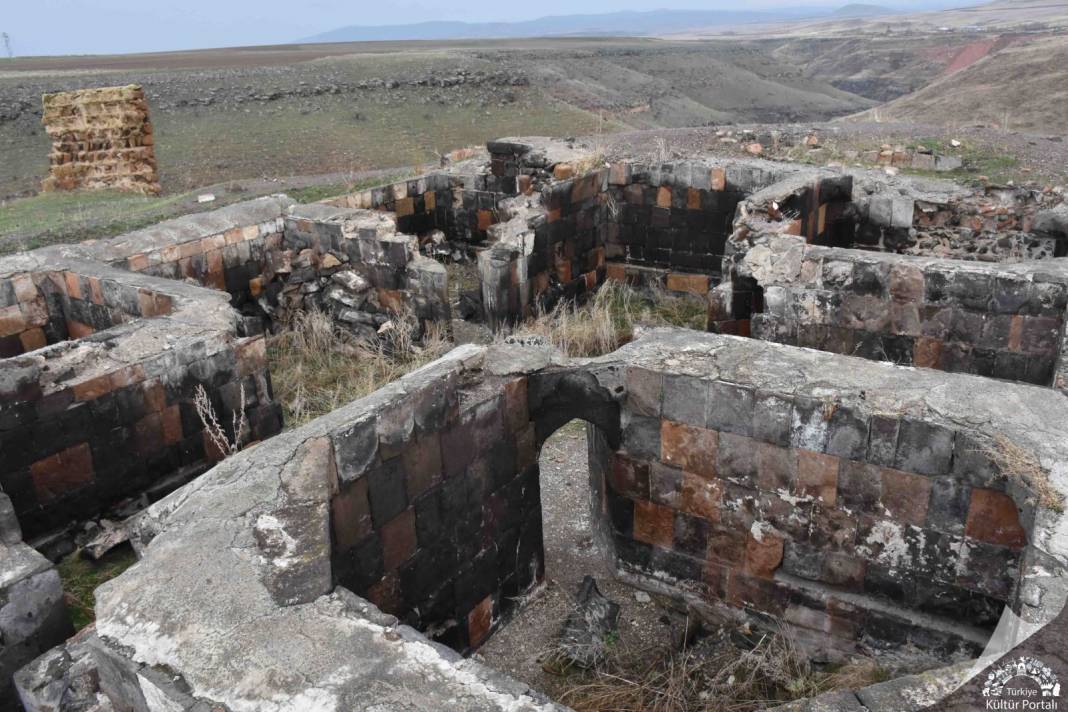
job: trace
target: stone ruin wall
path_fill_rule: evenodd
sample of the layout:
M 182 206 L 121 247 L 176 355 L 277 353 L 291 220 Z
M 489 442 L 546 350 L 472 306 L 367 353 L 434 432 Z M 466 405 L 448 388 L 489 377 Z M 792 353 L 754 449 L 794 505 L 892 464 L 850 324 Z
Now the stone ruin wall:
M 448 229 L 479 253 L 484 313 L 490 324 L 511 321 L 562 298 L 581 297 L 609 279 L 665 284 L 670 290 L 709 299 L 712 329 L 883 360 L 908 352 L 915 364 L 1050 385 L 1059 371 L 1066 283 L 1056 262 L 972 266 L 841 247 L 887 212 L 856 193 L 849 176 L 763 162 L 618 163 L 581 173 L 573 153 L 529 153 L 512 140 L 493 143 L 489 170 L 438 173 L 317 205 L 299 206 L 277 195 L 76 248 L 50 248 L 3 262 L 0 376 L 8 403 L 1 435 L 21 455 L 12 497 L 31 529 L 154 487 L 154 496 L 204 470 L 214 458 L 189 408 L 190 386 L 204 382 L 226 421 L 242 385 L 257 422 L 253 438 L 267 438 L 282 426 L 271 395 L 260 330 L 307 308 L 326 308 L 339 323 L 367 336 L 405 308 L 427 323 L 450 318 L 445 267 L 428 257 L 427 231 Z M 571 416 L 591 421 L 591 480 L 602 543 L 632 581 L 698 602 L 711 611 L 746 611 L 757 621 L 784 620 L 812 645 L 830 653 L 854 650 L 858 644 L 910 644 L 942 653 L 978 650 L 1006 604 L 1021 612 L 1036 599 L 1022 581 L 1040 565 L 1059 581 L 1060 561 L 1034 531 L 1051 516 L 980 455 L 991 434 L 974 432 L 929 410 L 856 402 L 858 384 L 845 377 L 833 393 L 809 394 L 773 375 L 811 368 L 813 378 L 842 370 L 833 352 L 812 363 L 789 349 L 691 333 L 684 338 L 662 333 L 593 367 L 552 367 L 545 354 L 510 370 L 464 354 L 464 367 L 441 382 L 424 375 L 375 406 L 377 417 L 328 415 L 326 439 L 304 454 L 336 473 L 326 500 L 257 524 L 251 535 L 267 557 L 288 556 L 285 542 L 316 534 L 313 567 L 319 577 L 368 597 L 385 615 L 331 594 L 347 614 L 380 622 L 393 614 L 458 650 L 472 650 L 514 610 L 514 596 L 542 580 L 536 456 L 541 442 Z M 727 363 L 766 359 L 757 375 L 712 366 L 705 374 L 664 358 L 663 349 L 701 359 L 721 351 Z M 156 464 L 124 476 L 101 450 L 118 433 L 129 433 L 134 457 Z M 311 601 L 299 571 L 278 571 L 270 592 L 276 601 Z M 491 189 L 493 208 L 471 228 L 470 185 Z M 68 444 L 44 425 L 57 414 L 75 417 L 62 430 L 88 439 Z M 1003 400 L 1053 398 L 1014 384 L 996 384 Z M 923 370 L 907 377 L 939 388 L 951 376 Z M 887 374 L 848 362 L 868 385 Z M 158 353 L 141 348 L 164 336 L 180 343 Z M 932 339 L 942 341 L 939 359 L 918 360 Z M 117 677 L 108 683 L 117 699 L 130 692 Z M 38 479 L 55 498 L 41 503 Z M 106 416 L 94 431 L 85 414 Z M 120 674 L 153 677 L 150 667 Z
M 38 538 L 80 519 L 98 514 L 125 498 L 156 490 L 158 496 L 198 475 L 224 456 L 207 435 L 192 403 L 197 386 L 204 386 L 223 422 L 230 423 L 230 413 L 243 411 L 248 421 L 245 442 L 267 438 L 281 429 L 281 414 L 272 397 L 263 336 L 240 337 L 226 298 L 176 282 L 135 275 L 82 259 L 59 247 L 0 260 L 0 285 L 18 285 L 23 295 L 36 297 L 7 309 L 33 308 L 25 316 L 28 323 L 44 322 L 20 333 L 42 332 L 47 345 L 0 360 L 0 451 L 4 452 L 3 490 L 11 499 L 25 535 Z
M 804 646 L 828 656 L 858 652 L 858 646 L 892 647 L 906 644 L 947 656 L 979 653 L 1008 603 L 1014 603 L 1023 554 L 1033 510 L 1019 511 L 1013 486 L 983 452 L 989 442 L 928 412 L 892 413 L 874 404 L 885 397 L 900 398 L 906 384 L 865 368 L 836 379 L 833 356 L 809 357 L 730 342 L 705 355 L 710 342 L 679 334 L 663 334 L 656 348 L 663 354 L 685 355 L 686 366 L 648 367 L 635 358 L 621 375 L 627 396 L 622 406 L 623 437 L 620 450 L 603 449 L 599 461 L 604 477 L 602 519 L 622 570 L 637 579 L 691 593 L 704 604 L 752 612 L 766 623 L 785 622 Z M 781 379 L 767 370 L 769 366 L 805 375 L 805 380 Z M 823 380 L 817 395 L 803 384 L 811 377 Z M 752 359 L 751 371 L 739 368 L 732 357 Z M 849 383 L 866 383 L 863 400 Z M 704 359 L 723 365 L 703 372 Z
M 744 204 L 723 265 L 724 280 L 710 294 L 710 328 L 727 333 L 749 333 L 758 338 L 884 361 L 1060 387 L 1065 310 L 1068 305 L 1068 273 L 1058 260 L 1014 263 L 954 262 L 942 259 L 822 246 L 818 240 L 798 239 L 792 223 L 784 220 L 777 206 L 792 199 L 788 183 L 754 194 Z M 903 203 L 901 210 L 912 213 L 912 200 L 895 198 L 891 204 Z
M 148 105 L 141 86 L 131 85 L 44 94 L 42 120 L 52 143 L 50 157 L 50 175 L 42 181 L 42 191 L 86 189 L 111 189 L 157 195 L 161 190 L 157 173 L 152 125 L 148 115 Z
M 98 589 L 97 631 L 19 674 L 24 699 L 37 700 L 85 645 L 100 668 L 99 688 L 118 704 L 138 707 L 151 697 L 183 710 L 220 704 L 239 709 L 270 699 L 320 700 L 330 708 L 359 708 L 381 698 L 374 670 L 389 669 L 421 700 L 445 700 L 459 709 L 554 709 L 523 686 L 493 677 L 459 675 L 470 667 L 407 626 L 467 651 L 506 618 L 515 598 L 542 578 L 536 451 L 548 435 L 573 416 L 590 422 L 592 513 L 602 546 L 624 579 L 728 619 L 743 614 L 756 626 L 788 625 L 805 645 L 823 655 L 914 646 L 952 658 L 979 650 L 1006 606 L 1037 627 L 1058 614 L 1066 594 L 1058 515 L 977 452 L 976 444 L 1000 435 L 1021 443 L 1055 471 L 1068 459 L 1053 434 L 1068 405 L 1052 390 L 933 371 L 913 372 L 759 341 L 676 330 L 656 330 L 611 355 L 585 362 L 562 362 L 545 347 L 460 347 L 437 362 L 316 421 L 224 461 L 204 477 L 152 507 L 139 522 L 140 565 Z M 918 709 L 916 692 L 906 684 L 878 712 Z M 348 593 L 349 586 L 362 589 L 376 607 Z

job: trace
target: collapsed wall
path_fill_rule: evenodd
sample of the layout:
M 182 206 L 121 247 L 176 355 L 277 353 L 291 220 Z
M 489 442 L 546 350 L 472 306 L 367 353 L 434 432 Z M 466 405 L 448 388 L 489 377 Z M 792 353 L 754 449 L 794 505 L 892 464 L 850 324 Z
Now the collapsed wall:
M 566 362 L 544 347 L 464 347 L 373 394 L 231 458 L 149 509 L 139 523 L 140 564 L 97 589 L 97 631 L 90 642 L 101 667 L 100 687 L 116 704 L 137 707 L 150 697 L 182 710 L 210 703 L 245 710 L 271 704 L 293 710 L 313 700 L 322 709 L 410 706 L 412 695 L 469 709 L 545 709 L 525 687 L 486 675 L 408 627 L 463 651 L 477 646 L 543 576 L 536 450 L 555 429 L 574 416 L 591 422 L 591 509 L 602 548 L 629 582 L 683 599 L 716 618 L 744 616 L 756 626 L 788 624 L 807 648 L 827 655 L 917 647 L 953 662 L 976 654 L 1006 609 L 1038 628 L 1059 612 L 1065 600 L 1063 515 L 982 453 L 1001 437 L 1033 454 L 1050 475 L 1048 495 L 1063 496 L 1067 456 L 1059 430 L 1068 406 L 1055 391 L 955 374 L 879 366 L 867 361 L 745 339 L 679 330 L 656 330 L 613 354 L 590 361 Z M 44 668 L 30 668 L 19 684 L 28 696 L 43 688 Z M 404 693 L 386 694 L 386 679 L 405 681 Z
M 42 181 L 42 190 L 111 189 L 157 195 L 160 191 L 154 147 L 154 136 L 143 91 L 139 85 L 99 88 L 44 94 L 42 121 L 52 142 L 49 176 Z

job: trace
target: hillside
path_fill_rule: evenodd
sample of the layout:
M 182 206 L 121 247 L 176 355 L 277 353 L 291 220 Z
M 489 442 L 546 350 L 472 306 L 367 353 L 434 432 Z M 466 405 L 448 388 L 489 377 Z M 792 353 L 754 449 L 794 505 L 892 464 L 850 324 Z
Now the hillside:
M 982 124 L 1009 130 L 1045 134 L 1068 134 L 1068 35 L 1059 35 L 1009 43 L 1005 47 L 991 46 L 989 53 L 977 58 L 969 56 L 973 61 L 958 71 L 946 73 L 923 88 L 853 117 L 864 120 L 924 122 L 951 126 Z
M 177 191 L 233 179 L 358 171 L 436 161 L 439 152 L 510 134 L 575 135 L 635 128 L 672 127 L 736 121 L 813 121 L 851 114 L 875 103 L 834 87 L 748 42 L 687 42 L 614 38 L 345 44 L 225 49 L 137 56 L 0 60 L 0 198 L 35 189 L 46 169 L 49 142 L 40 125 L 41 93 L 92 86 L 138 83 L 144 87 L 152 113 L 164 190 Z M 68 69 L 78 59 L 83 69 Z

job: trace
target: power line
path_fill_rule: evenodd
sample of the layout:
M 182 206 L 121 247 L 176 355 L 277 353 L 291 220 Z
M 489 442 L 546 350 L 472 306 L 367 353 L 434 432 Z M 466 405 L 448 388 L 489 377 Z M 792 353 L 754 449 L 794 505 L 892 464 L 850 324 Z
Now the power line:
M 12 48 L 10 37 L 7 32 L 2 32 L 4 33 L 0 33 L 0 37 L 3 42 L 5 51 L 8 58 L 13 58 L 14 54 Z

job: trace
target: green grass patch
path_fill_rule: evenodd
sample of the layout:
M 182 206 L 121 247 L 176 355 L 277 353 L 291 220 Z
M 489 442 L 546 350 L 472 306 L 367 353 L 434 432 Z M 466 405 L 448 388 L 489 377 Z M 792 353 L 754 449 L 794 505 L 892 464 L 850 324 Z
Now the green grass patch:
M 79 550 L 69 555 L 56 566 L 62 582 L 66 602 L 75 629 L 80 630 L 95 621 L 95 599 L 94 592 L 97 587 L 120 574 L 135 563 L 138 559 L 132 548 L 124 545 L 113 549 L 100 559 L 95 561 L 85 555 Z

